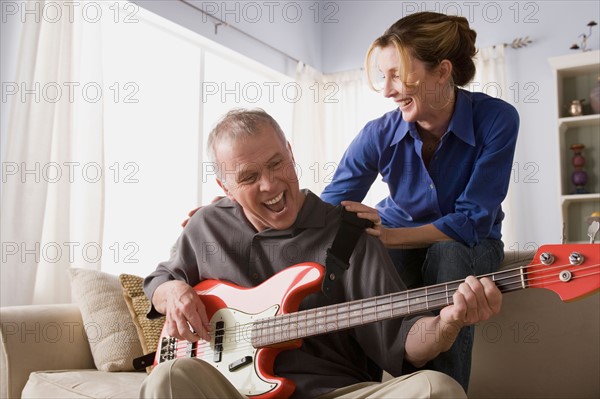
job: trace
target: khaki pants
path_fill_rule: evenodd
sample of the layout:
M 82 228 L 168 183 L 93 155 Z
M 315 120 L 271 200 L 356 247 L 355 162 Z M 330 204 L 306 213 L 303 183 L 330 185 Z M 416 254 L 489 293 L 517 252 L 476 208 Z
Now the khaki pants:
M 140 398 L 154 398 L 167 399 L 171 398 L 222 399 L 245 399 L 216 369 L 207 363 L 196 359 L 183 358 L 161 364 L 154 369 L 150 376 L 145 379 L 140 392 Z M 361 383 L 338 389 L 322 396 L 318 399 L 393 398 L 442 398 L 446 399 L 461 398 L 467 398 L 464 392 L 456 381 L 444 374 L 438 372 L 426 370 L 403 376 L 381 383 L 371 382 Z

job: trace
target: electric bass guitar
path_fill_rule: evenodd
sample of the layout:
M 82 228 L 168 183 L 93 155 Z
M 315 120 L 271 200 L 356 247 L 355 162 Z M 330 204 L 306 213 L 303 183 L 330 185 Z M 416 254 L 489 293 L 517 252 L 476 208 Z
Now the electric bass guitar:
M 307 295 L 319 291 L 324 273 L 323 267 L 315 263 L 303 263 L 285 269 L 255 288 L 242 288 L 230 283 L 207 279 L 194 287 L 204 303 L 212 328 L 210 341 L 189 342 L 168 336 L 163 328 L 154 361 L 154 365 L 173 359 L 185 357 L 199 358 L 209 363 L 225 376 L 243 395 L 257 399 L 288 398 L 295 389 L 294 382 L 274 375 L 273 367 L 276 356 L 282 351 L 300 347 L 303 338 L 356 327 L 379 321 L 411 315 L 441 308 L 453 303 L 452 296 L 463 280 L 307 310 L 298 311 L 300 303 Z M 487 277 L 494 281 L 501 293 L 530 288 L 546 288 L 558 294 L 563 301 L 570 301 L 598 291 L 600 287 L 600 244 L 566 244 L 540 246 L 531 264 L 478 277 Z

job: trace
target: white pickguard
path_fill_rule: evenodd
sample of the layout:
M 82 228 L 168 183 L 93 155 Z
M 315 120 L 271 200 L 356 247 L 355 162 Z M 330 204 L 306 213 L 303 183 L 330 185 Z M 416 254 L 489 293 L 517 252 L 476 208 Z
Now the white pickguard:
M 280 305 L 275 305 L 258 314 L 248 314 L 234 309 L 224 308 L 217 311 L 209 323 L 214 326 L 221 320 L 225 325 L 225 332 L 223 338 L 223 350 L 220 362 L 214 362 L 215 338 L 211 338 L 210 346 L 211 350 L 203 355 L 198 357 L 212 365 L 232 383 L 242 395 L 251 396 L 265 393 L 274 389 L 277 384 L 263 380 L 258 373 L 255 362 L 257 349 L 251 345 L 251 331 L 252 323 L 260 319 L 276 315 Z M 246 356 L 252 356 L 252 362 L 243 366 L 236 370 L 230 371 L 228 366 Z

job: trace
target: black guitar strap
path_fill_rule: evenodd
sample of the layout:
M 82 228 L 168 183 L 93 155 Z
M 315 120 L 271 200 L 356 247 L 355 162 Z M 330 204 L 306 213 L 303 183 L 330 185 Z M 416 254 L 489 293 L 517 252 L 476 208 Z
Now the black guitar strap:
M 156 351 L 154 351 L 143 356 L 133 359 L 133 366 L 134 370 L 140 370 L 153 365 L 154 360 L 156 355 Z
M 330 294 L 334 281 L 342 275 L 349 267 L 349 260 L 360 237 L 364 232 L 365 228 L 374 226 L 372 222 L 368 220 L 359 218 L 356 213 L 347 211 L 341 206 L 341 222 L 331 246 L 327 251 L 325 276 L 322 283 L 322 291 L 327 297 Z

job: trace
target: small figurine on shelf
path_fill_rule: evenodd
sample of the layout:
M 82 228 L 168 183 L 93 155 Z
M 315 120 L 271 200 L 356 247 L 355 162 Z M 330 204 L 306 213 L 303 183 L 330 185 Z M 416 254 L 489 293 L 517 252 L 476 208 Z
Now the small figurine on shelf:
M 588 178 L 587 173 L 582 169 L 585 164 L 585 159 L 582 154 L 582 152 L 585 147 L 585 145 L 577 143 L 579 144 L 573 144 L 569 147 L 574 153 L 573 157 L 571 162 L 574 168 L 574 170 L 571 176 L 571 181 L 575 186 L 575 191 L 571 194 L 586 194 L 585 186 L 587 182 Z
M 587 224 L 589 225 L 595 221 L 598 222 L 600 222 L 600 211 L 594 211 L 596 212 L 592 212 L 586 219 Z
M 590 244 L 594 244 L 598 231 L 600 231 L 600 211 L 596 211 L 586 218 L 586 221 L 588 225 L 587 232 L 587 234 L 590 239 Z
M 580 45 L 576 43 L 571 46 L 570 49 L 575 50 L 581 49 L 583 52 L 588 51 L 591 49 L 587 49 L 587 41 L 592 34 L 592 28 L 598 24 L 594 21 L 590 21 L 587 25 L 589 28 L 589 32 L 587 35 L 583 33 L 578 36 L 581 40 Z
M 582 99 L 578 100 L 572 100 L 569 107 L 569 112 L 570 116 L 579 116 L 583 115 L 583 102 L 585 102 L 585 99 Z

